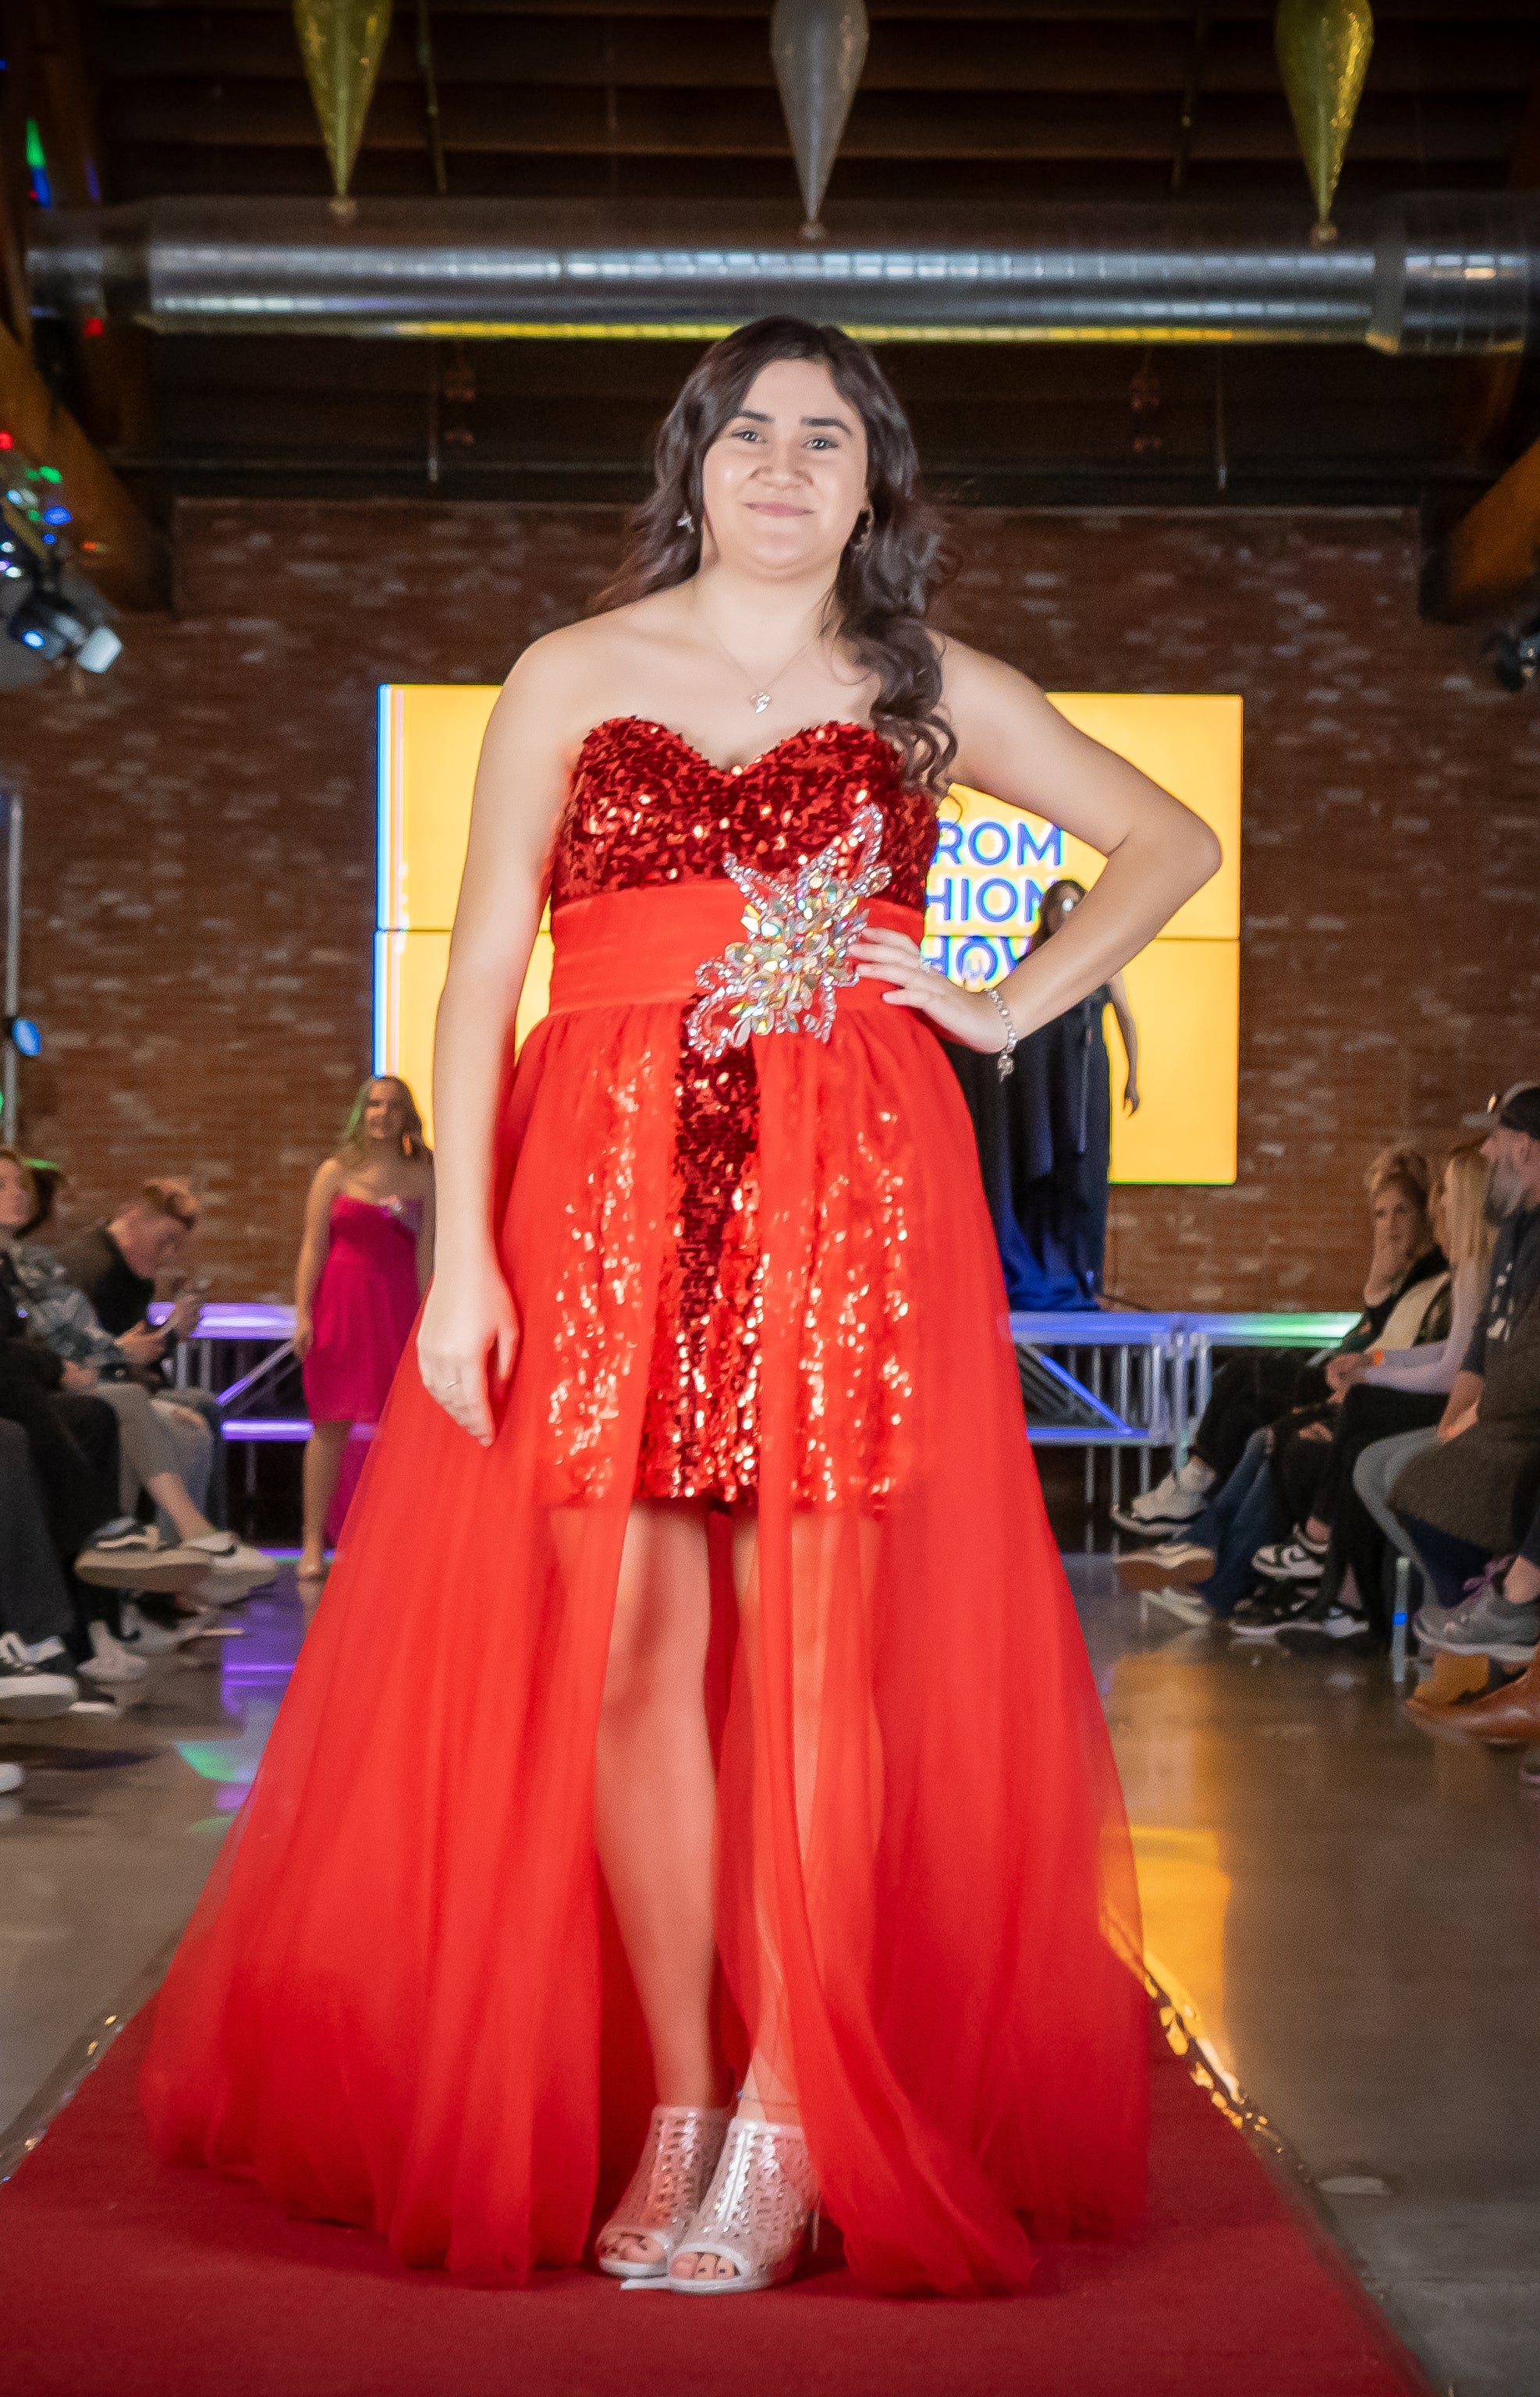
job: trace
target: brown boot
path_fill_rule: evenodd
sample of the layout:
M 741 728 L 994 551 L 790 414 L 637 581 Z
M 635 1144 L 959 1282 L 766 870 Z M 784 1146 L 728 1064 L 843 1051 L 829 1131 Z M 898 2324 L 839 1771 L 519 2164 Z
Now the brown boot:
M 1447 1711 L 1440 1719 L 1458 1731 L 1495 1741 L 1540 1743 L 1540 1656 L 1536 1656 L 1515 1681 L 1483 1698 Z
M 1486 1655 L 1463 1655 L 1439 1651 L 1434 1657 L 1431 1671 L 1407 1700 L 1408 1710 L 1415 1715 L 1438 1715 L 1440 1719 L 1455 1707 L 1468 1712 L 1468 1703 L 1487 1694 L 1493 1668 Z

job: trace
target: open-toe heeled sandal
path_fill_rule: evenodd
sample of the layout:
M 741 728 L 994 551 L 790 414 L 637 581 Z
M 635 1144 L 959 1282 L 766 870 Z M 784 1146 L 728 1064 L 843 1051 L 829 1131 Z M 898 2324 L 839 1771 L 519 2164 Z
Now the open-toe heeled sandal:
M 816 2239 L 818 2184 L 801 2126 L 738 2119 L 730 2123 L 709 2189 L 686 2236 L 676 2245 L 668 2274 L 670 2290 L 682 2294 L 745 2294 L 771 2287 L 792 2277 L 811 2216 Z M 673 2267 L 684 2255 L 715 2256 L 733 2266 L 731 2275 L 681 2275 Z
M 640 2159 L 618 2207 L 598 2236 L 595 2256 L 600 2270 L 623 2279 L 663 2279 L 679 2243 L 695 2216 L 716 2164 L 730 2120 L 729 2109 L 660 2106 L 655 2107 Z M 627 2258 L 613 2253 L 615 2243 L 624 2239 L 651 2240 L 658 2253 L 650 2258 Z

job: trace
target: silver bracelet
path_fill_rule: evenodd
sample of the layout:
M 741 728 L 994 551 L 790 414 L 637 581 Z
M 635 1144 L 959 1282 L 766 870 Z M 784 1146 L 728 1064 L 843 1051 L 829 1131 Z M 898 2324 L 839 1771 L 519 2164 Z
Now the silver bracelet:
M 1003 1019 L 1007 1028 L 1007 1038 L 1001 1050 L 997 1052 L 998 1075 L 1002 1081 L 1011 1076 L 1014 1070 L 1013 1054 L 1020 1037 L 1008 1009 L 996 989 L 992 987 L 985 993 Z

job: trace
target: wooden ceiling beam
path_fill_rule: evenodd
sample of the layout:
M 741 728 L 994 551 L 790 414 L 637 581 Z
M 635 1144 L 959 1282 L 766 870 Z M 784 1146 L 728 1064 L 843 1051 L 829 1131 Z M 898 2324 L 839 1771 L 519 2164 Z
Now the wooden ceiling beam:
M 14 23 L 7 20 L 6 60 L 0 73 L 0 267 L 3 271 L 5 321 L 28 359 L 33 354 L 33 341 L 26 248 L 30 185 L 26 155 L 26 130 L 29 108 L 30 27 L 23 17 Z
M 1495 617 L 1520 600 L 1540 573 L 1540 444 L 1538 440 L 1516 460 L 1424 562 L 1421 595 L 1422 612 L 1440 622 L 1466 622 Z
M 61 500 L 71 510 L 75 541 L 94 544 L 81 558 L 82 568 L 111 603 L 131 611 L 158 611 L 170 606 L 170 552 L 166 540 L 136 504 L 77 423 L 50 391 L 24 349 L 7 329 L 0 328 L 0 418 L 20 450 L 35 462 L 58 469 Z
M 433 13 L 434 47 L 440 80 L 543 85 L 712 87 L 774 90 L 773 69 L 761 23 L 742 20 L 628 19 L 597 26 L 586 20 L 470 16 L 443 7 Z M 1176 21 L 1130 25 L 1115 40 L 1084 24 L 965 29 L 942 20 L 874 27 L 861 89 L 1162 93 L 1180 99 L 1190 65 L 1191 31 Z M 100 74 L 125 84 L 194 77 L 301 81 L 291 21 L 276 15 L 210 16 L 203 7 L 173 7 L 147 18 L 116 13 L 97 20 L 92 60 Z M 1520 44 L 1499 27 L 1451 28 L 1399 45 L 1388 28 L 1376 46 L 1370 94 L 1492 95 L 1522 88 L 1530 63 L 1540 67 L 1540 32 Z M 1233 25 L 1208 45 L 1203 84 L 1210 96 L 1247 93 L 1282 100 L 1269 29 Z M 418 74 L 410 25 L 399 18 L 381 68 L 381 84 L 412 81 Z
M 1142 23 L 1185 17 L 1184 0 L 867 0 L 874 34 L 885 24 L 945 20 L 948 25 L 965 31 L 971 23 L 991 30 L 1001 25 L 1107 24 Z M 449 12 L 526 20 L 656 20 L 668 18 L 755 20 L 763 27 L 769 15 L 766 0 L 445 0 Z M 1394 18 L 1386 12 L 1376 38 L 1394 37 L 1402 28 L 1447 26 L 1452 20 L 1475 27 L 1498 26 L 1521 35 L 1533 30 L 1533 0 L 1395 0 Z M 290 15 L 291 0 L 199 0 L 202 12 L 213 16 Z M 1222 21 L 1272 27 L 1277 0 L 1223 0 L 1215 15 Z M 98 0 L 102 16 L 158 13 L 165 0 Z
M 83 208 L 99 204 L 103 196 L 97 163 L 98 136 L 74 0 L 10 0 L 8 38 L 13 37 L 20 19 L 30 23 L 30 110 L 37 120 L 47 164 L 54 205 Z
M 719 158 L 657 154 L 622 157 L 596 152 L 516 155 L 457 152 L 450 160 L 453 191 L 460 198 L 716 202 L 722 197 L 723 171 Z M 929 161 L 924 171 L 944 179 L 948 204 L 993 208 L 1051 204 L 1159 203 L 1169 195 L 1169 150 L 1156 160 L 998 158 Z M 114 152 L 114 195 L 121 201 L 260 193 L 268 197 L 329 197 L 330 176 L 320 150 L 198 150 L 154 146 Z M 1185 195 L 1192 204 L 1301 206 L 1298 157 L 1284 161 L 1197 163 L 1189 168 Z M 901 158 L 843 160 L 836 168 L 835 199 L 872 206 L 914 201 L 916 168 Z M 426 142 L 416 152 L 383 152 L 365 156 L 352 184 L 358 198 L 422 198 L 433 191 Z M 735 159 L 731 188 L 742 200 L 798 207 L 792 160 L 783 154 Z M 1354 200 L 1363 205 L 1399 197 L 1410 181 L 1403 163 L 1365 163 L 1355 169 Z M 1495 178 L 1453 168 L 1421 177 L 1420 188 L 1432 193 L 1496 186 Z M 785 230 L 792 234 L 802 220 L 792 215 Z
M 788 141 L 778 100 L 771 93 L 543 89 L 535 107 L 517 87 L 441 87 L 442 123 L 449 150 L 515 155 L 597 152 L 616 155 L 788 155 Z M 1170 164 L 1172 107 L 1162 95 L 1058 96 L 1051 107 L 955 92 L 928 96 L 877 93 L 859 95 L 841 142 L 840 158 L 1145 158 Z M 314 108 L 301 83 L 167 83 L 119 87 L 110 96 L 106 120 L 113 142 L 206 148 L 316 148 Z M 1431 165 L 1488 171 L 1507 164 L 1520 104 L 1502 96 L 1490 104 L 1458 98 L 1437 108 L 1390 97 L 1363 106 L 1355 132 L 1355 161 L 1401 163 L 1414 179 Z M 1260 96 L 1211 112 L 1194 131 L 1192 161 L 1293 161 L 1298 148 L 1286 108 Z M 377 90 L 360 154 L 423 148 L 420 95 L 404 84 Z
M 30 110 L 38 122 L 54 205 L 84 209 L 108 198 L 99 167 L 100 144 L 93 94 L 87 70 L 76 0 L 9 0 L 9 38 L 14 39 L 24 20 L 27 31 Z M 74 327 L 74 396 L 81 401 L 87 436 L 107 447 L 141 441 L 147 435 L 147 384 L 143 368 L 144 339 L 133 329 L 100 324 L 89 332 Z
M 1468 362 L 1453 395 L 1451 435 L 1460 454 L 1475 460 L 1501 450 L 1521 387 L 1525 359 L 1519 353 Z M 1533 78 L 1508 161 L 1507 181 L 1510 190 L 1540 189 L 1540 74 Z

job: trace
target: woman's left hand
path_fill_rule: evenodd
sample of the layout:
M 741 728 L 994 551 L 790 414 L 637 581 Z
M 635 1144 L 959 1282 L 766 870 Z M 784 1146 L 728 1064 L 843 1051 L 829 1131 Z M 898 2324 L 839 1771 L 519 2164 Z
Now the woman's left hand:
M 1142 1104 L 1141 1096 L 1135 1078 L 1130 1074 L 1125 1084 L 1124 1105 L 1127 1115 L 1131 1117 L 1138 1112 Z
M 984 993 L 966 990 L 943 974 L 940 969 L 924 958 L 912 937 L 877 926 L 867 930 L 850 950 L 862 978 L 882 980 L 894 986 L 882 993 L 884 1003 L 924 1011 L 946 1039 L 984 1053 L 998 1053 L 1006 1044 L 1006 1029 L 999 1007 Z

